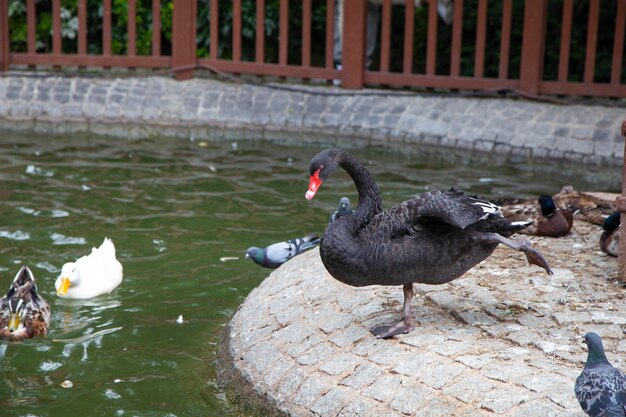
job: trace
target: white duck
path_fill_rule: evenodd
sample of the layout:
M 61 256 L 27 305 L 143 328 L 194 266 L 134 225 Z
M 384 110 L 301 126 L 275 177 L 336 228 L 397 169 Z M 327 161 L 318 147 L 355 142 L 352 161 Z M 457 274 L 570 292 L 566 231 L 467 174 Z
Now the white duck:
M 70 262 L 63 265 L 61 275 L 56 279 L 55 286 L 57 291 L 57 295 L 63 298 L 83 299 L 90 298 L 109 293 L 115 289 L 122 281 L 123 275 L 123 268 L 120 262 L 116 258 L 116 251 L 112 241 L 106 237 L 99 248 L 92 248 L 91 254 L 81 257 L 75 262 Z

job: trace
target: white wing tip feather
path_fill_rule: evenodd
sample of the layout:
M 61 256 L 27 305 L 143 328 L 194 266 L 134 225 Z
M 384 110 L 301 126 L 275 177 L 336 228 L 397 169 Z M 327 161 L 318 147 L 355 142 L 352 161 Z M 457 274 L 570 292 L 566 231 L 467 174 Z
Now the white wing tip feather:
M 502 217 L 502 214 L 499 206 L 490 202 L 486 201 L 474 200 L 476 201 L 471 204 L 480 206 L 485 214 L 480 218 L 483 219 L 487 218 L 489 214 L 495 214 Z

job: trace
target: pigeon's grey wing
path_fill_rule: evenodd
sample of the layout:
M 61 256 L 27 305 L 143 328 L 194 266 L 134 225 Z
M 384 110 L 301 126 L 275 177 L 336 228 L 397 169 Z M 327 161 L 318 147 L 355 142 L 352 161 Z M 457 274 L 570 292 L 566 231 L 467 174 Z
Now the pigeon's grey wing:
M 266 258 L 272 262 L 277 263 L 283 263 L 285 262 L 295 255 L 295 250 L 296 248 L 294 244 L 289 242 L 281 242 L 270 245 L 266 249 Z
M 615 403 L 615 379 L 613 375 L 605 372 L 598 372 L 586 368 L 576 380 L 575 389 L 576 396 L 583 410 L 591 417 L 605 417 Z M 615 416 L 624 417 L 618 414 Z
M 626 415 L 626 409 L 623 405 L 617 404 L 612 404 L 607 410 L 605 416 L 608 417 L 625 417 Z

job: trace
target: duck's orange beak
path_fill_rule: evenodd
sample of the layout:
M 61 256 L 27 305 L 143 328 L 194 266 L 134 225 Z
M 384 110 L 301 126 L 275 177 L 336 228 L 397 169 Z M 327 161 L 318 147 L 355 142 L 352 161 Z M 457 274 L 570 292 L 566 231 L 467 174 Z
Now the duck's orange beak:
M 66 293 L 70 286 L 70 281 L 68 277 L 62 277 L 61 284 L 57 290 L 57 294 L 59 295 L 63 295 Z
M 18 330 L 20 323 L 20 319 L 18 314 L 16 313 L 12 313 L 8 324 L 6 329 L 10 332 L 14 332 Z
M 319 177 L 319 173 L 320 171 L 318 168 L 318 170 L 314 172 L 314 174 L 310 176 L 310 181 L 308 190 L 305 194 L 305 198 L 310 201 L 315 195 L 322 183 L 322 181 Z

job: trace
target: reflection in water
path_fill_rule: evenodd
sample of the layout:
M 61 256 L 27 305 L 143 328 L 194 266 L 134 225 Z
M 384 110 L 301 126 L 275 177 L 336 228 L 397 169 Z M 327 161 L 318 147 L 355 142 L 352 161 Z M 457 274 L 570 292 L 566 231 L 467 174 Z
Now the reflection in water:
M 265 142 L 216 143 L 161 139 L 135 141 L 85 137 L 3 136 L 0 152 L 0 292 L 8 288 L 16 264 L 27 264 L 34 271 L 41 294 L 51 304 L 52 320 L 48 337 L 16 343 L 0 342 L 0 408 L 3 416 L 57 416 L 78 415 L 101 416 L 234 416 L 213 378 L 212 360 L 222 328 L 246 294 L 266 276 L 268 271 L 242 260 L 247 246 L 262 246 L 288 237 L 323 231 L 339 197 L 346 194 L 356 201 L 352 181 L 341 175 L 312 203 L 302 198 L 308 184 L 308 163 L 320 147 L 288 147 Z M 585 168 L 580 173 L 549 164 L 511 166 L 505 162 L 471 163 L 451 152 L 403 155 L 376 149 L 353 152 L 377 178 L 388 207 L 426 189 L 456 187 L 494 198 L 557 192 L 566 182 L 580 189 L 619 190 L 619 181 Z M 64 262 L 75 260 L 106 237 L 113 238 L 125 272 L 124 283 L 112 293 L 92 300 L 64 300 L 55 296 L 54 282 Z

